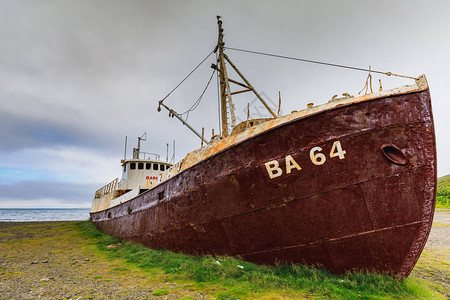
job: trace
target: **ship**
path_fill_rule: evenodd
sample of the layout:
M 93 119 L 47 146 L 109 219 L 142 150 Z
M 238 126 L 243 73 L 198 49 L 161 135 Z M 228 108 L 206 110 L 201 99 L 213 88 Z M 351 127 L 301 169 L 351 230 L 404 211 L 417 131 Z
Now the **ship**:
M 163 108 L 182 121 L 202 139 L 201 147 L 189 153 L 177 163 L 140 155 L 140 146 L 133 151 L 133 159 L 122 159 L 123 174 L 120 183 L 117 179 L 96 191 L 90 214 L 92 222 L 103 232 L 123 240 L 142 244 L 153 249 L 163 249 L 194 255 L 232 256 L 260 264 L 304 264 L 322 268 L 337 273 L 368 271 L 406 278 L 414 267 L 426 243 L 433 220 L 436 189 L 436 149 L 430 92 L 425 75 L 411 78 L 412 84 L 355 96 L 347 95 L 282 116 L 272 110 L 225 53 L 222 20 L 218 17 L 218 43 L 214 50 L 217 58 L 213 66 L 220 80 L 221 132 L 208 140 L 187 124 L 180 115 L 160 100 L 158 110 Z M 271 117 L 246 120 L 236 125 L 231 95 L 245 92 L 253 93 L 268 109 Z M 241 82 L 228 77 L 227 66 L 241 77 Z M 239 86 L 244 89 L 232 92 L 230 86 Z

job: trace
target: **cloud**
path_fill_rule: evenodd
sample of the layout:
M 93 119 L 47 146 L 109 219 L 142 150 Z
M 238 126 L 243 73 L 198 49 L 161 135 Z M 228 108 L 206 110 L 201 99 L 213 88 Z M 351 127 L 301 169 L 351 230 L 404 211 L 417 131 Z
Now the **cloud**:
M 83 145 L 93 147 L 97 147 L 102 143 L 108 143 L 104 140 L 95 138 L 89 130 L 80 128 L 63 122 L 58 122 L 47 119 L 38 119 L 24 116 L 20 114 L 13 115 L 4 111 L 0 111 L 0 140 L 6 142 L 0 143 L 0 153 L 5 152 L 9 152 L 26 148 L 36 148 L 52 146 L 52 147 L 71 146 L 76 146 Z
M 28 148 L 1 155 L 0 159 L 3 163 L 0 167 L 0 189 L 2 193 L 0 197 L 0 207 L 89 207 L 95 191 L 118 176 L 121 171 L 119 159 L 101 155 L 91 150 L 69 147 L 59 147 L 55 148 Z
M 216 14 L 223 15 L 226 46 L 362 67 L 372 65 L 374 69 L 416 75 L 427 72 L 432 93 L 437 136 L 439 175 L 450 173 L 448 126 L 446 92 L 449 79 L 444 66 L 449 63 L 450 39 L 446 29 L 450 27 L 450 8 L 448 2 L 396 1 L 356 2 L 346 0 L 324 6 L 320 3 L 289 1 L 127 1 L 103 0 L 62 2 L 50 0 L 37 1 L 0 1 L 0 147 L 0 184 L 10 187 L 10 195 L 25 205 L 25 196 L 55 205 L 65 205 L 67 190 L 45 192 L 44 188 L 54 189 L 53 182 L 64 186 L 81 185 L 95 189 L 120 175 L 120 159 L 123 153 L 123 138 L 128 135 L 128 154 L 135 143 L 135 138 L 147 131 L 148 141 L 143 144 L 144 151 L 160 153 L 165 158 L 166 144 L 176 140 L 177 160 L 199 146 L 201 142 L 178 121 L 167 118 L 167 112 L 156 113 L 157 103 L 197 65 L 214 47 L 217 40 Z M 282 98 L 282 109 L 285 113 L 304 108 L 308 102 L 325 103 L 332 95 L 347 92 L 355 95 L 362 87 L 367 74 L 255 56 L 226 50 L 230 57 L 256 89 L 277 103 L 279 90 Z M 213 57 L 164 102 L 179 112 L 187 110 L 197 99 L 210 76 Z M 198 109 L 189 115 L 189 123 L 200 132 L 203 126 L 208 137 L 213 127 L 218 133 L 217 91 L 213 81 Z M 255 98 L 241 94 L 235 101 L 238 118 L 246 119 L 246 105 Z M 43 183 L 39 197 L 17 191 L 21 183 Z M 382 77 L 383 87 L 388 88 L 411 83 Z
M 14 184 L 20 180 L 20 176 L 10 176 L 14 172 L 18 173 L 31 172 L 30 177 L 35 180 L 39 180 L 43 182 L 50 181 L 58 181 L 62 184 L 69 183 L 96 184 L 96 185 L 108 182 L 120 175 L 120 157 L 115 158 L 101 154 L 91 150 L 72 147 L 59 147 L 57 148 L 29 148 L 4 154 L 0 156 L 0 160 L 3 162 L 0 168 L 0 183 L 9 184 Z
M 82 207 L 90 207 L 91 202 L 95 191 L 98 187 L 94 184 L 82 183 L 71 183 L 56 181 L 22 181 L 12 184 L 0 184 L 0 189 L 2 193 L 0 197 L 0 207 L 4 208 L 13 207 L 69 207 L 73 208 Z

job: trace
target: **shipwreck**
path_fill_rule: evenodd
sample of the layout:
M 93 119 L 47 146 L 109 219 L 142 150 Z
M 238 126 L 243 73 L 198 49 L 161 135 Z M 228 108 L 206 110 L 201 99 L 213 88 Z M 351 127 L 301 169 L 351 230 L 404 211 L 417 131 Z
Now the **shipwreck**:
M 220 82 L 220 106 L 222 126 L 220 132 L 210 139 L 196 132 L 203 142 L 202 147 L 191 152 L 177 164 L 164 161 L 155 155 L 146 155 L 136 148 L 131 159 L 124 158 L 122 180 L 117 179 L 97 191 L 92 204 L 91 219 L 100 230 L 123 240 L 136 242 L 155 249 L 165 249 L 188 254 L 205 254 L 235 256 L 260 264 L 297 263 L 318 266 L 337 273 L 353 271 L 372 271 L 407 277 L 421 254 L 430 231 L 434 212 L 436 185 L 436 157 L 434 128 L 429 89 L 425 76 L 411 77 L 413 84 L 391 89 L 377 91 L 354 97 L 349 95 L 282 116 L 268 105 L 225 53 L 222 22 L 218 16 L 218 43 L 214 50 L 218 57 L 213 65 Z M 248 119 L 236 125 L 232 95 L 246 92 L 253 93 L 269 111 L 270 118 Z M 183 118 L 161 100 L 159 106 L 184 122 Z M 227 70 L 239 74 L 240 80 L 229 79 Z

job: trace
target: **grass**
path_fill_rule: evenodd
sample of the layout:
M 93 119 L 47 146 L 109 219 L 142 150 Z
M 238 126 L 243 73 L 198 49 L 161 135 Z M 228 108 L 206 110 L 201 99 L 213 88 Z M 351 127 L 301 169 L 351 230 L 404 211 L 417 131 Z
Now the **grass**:
M 153 250 L 140 245 L 126 242 L 121 243 L 118 239 L 101 233 L 90 221 L 76 223 L 83 234 L 93 238 L 98 248 L 106 253 L 111 259 L 118 258 L 124 259 L 131 265 L 141 268 L 153 276 L 164 276 L 184 286 L 204 291 L 218 299 L 242 299 L 249 298 L 268 299 L 281 298 L 352 299 L 410 299 L 439 297 L 425 281 L 410 277 L 404 281 L 400 281 L 385 275 L 365 273 L 359 273 L 343 275 L 335 275 L 320 269 L 298 265 L 280 265 L 275 267 L 261 266 L 234 258 L 226 257 L 200 256 L 191 256 L 165 251 Z M 106 247 L 110 245 L 115 245 L 115 247 Z
M 160 289 L 155 291 L 152 293 L 152 295 L 157 296 L 161 296 L 169 294 L 169 291 L 164 289 Z
M 448 274 L 450 274 L 450 262 L 448 258 L 450 257 L 450 249 L 446 248 L 431 248 L 423 252 L 413 271 L 417 276 L 424 278 L 428 278 L 428 281 L 433 283 L 433 286 L 436 290 L 449 296 L 448 283 Z
M 437 182 L 436 203 L 436 208 L 441 208 L 450 209 L 450 175 L 446 175 L 439 178 L 438 178 Z

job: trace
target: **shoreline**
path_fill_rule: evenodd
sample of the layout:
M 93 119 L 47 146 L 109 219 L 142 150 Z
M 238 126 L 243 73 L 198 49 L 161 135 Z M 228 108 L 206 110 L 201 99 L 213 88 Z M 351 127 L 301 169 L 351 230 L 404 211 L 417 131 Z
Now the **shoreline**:
M 58 221 L 60 220 L 50 221 L 0 221 L 0 229 L 18 226 L 37 225 L 53 224 L 60 223 L 65 223 L 82 222 L 90 220 L 88 219 L 84 220 L 64 220 Z

